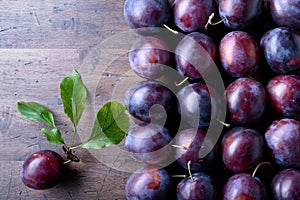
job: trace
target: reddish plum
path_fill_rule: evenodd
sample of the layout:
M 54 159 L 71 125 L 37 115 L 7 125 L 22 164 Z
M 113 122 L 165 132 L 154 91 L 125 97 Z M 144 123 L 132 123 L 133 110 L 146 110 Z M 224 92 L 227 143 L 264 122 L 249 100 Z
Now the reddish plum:
M 163 41 L 155 37 L 147 36 L 149 37 L 143 37 L 136 42 L 131 49 L 129 53 L 129 60 L 132 70 L 136 72 L 140 77 L 148 79 L 154 79 L 162 75 L 165 67 L 169 66 L 171 59 L 171 54 L 167 44 Z
M 211 13 L 214 12 L 215 8 L 215 1 L 213 0 L 175 0 L 173 7 L 174 21 L 174 22 L 178 28 L 179 27 L 182 31 L 187 32 L 192 32 L 201 29 L 203 29 L 206 24 Z
M 224 136 L 222 140 L 222 155 L 225 166 L 232 171 L 237 173 L 241 172 L 245 172 L 254 167 L 261 161 L 263 157 L 264 147 L 264 139 L 262 135 L 256 131 L 252 129 L 241 127 L 236 127 L 227 132 Z
M 225 71 L 231 76 L 236 77 L 240 77 L 255 73 L 257 71 L 259 64 L 259 54 L 258 45 L 255 40 L 251 35 L 246 32 L 240 31 L 234 31 L 229 33 L 224 36 L 220 43 L 219 50 L 220 57 L 221 63 Z
M 255 122 L 260 119 L 264 112 L 266 101 L 266 96 L 265 91 L 263 87 L 259 82 L 254 80 L 251 78 L 239 78 L 233 82 L 226 88 L 225 95 L 227 103 L 228 112 L 230 117 L 233 122 L 239 125 L 246 125 Z
M 168 197 L 170 197 L 171 188 L 172 186 L 172 182 L 171 178 L 166 170 L 158 168 L 159 167 L 153 166 L 148 166 L 132 174 L 127 181 L 125 188 L 126 194 L 126 199 L 129 200 L 145 199 L 154 200 L 168 199 Z
M 179 73 L 183 76 L 189 77 L 192 80 L 201 78 L 209 73 L 215 65 L 216 56 L 217 48 L 215 43 L 212 38 L 202 33 L 194 32 L 185 36 L 178 44 L 175 50 L 176 66 Z
M 61 156 L 55 152 L 50 150 L 42 150 L 31 155 L 25 160 L 21 169 L 20 175 L 22 180 L 25 185 L 31 188 L 36 189 L 47 189 L 52 187 L 58 184 L 62 180 L 64 169 L 63 160 Z
M 266 188 L 265 187 L 259 179 L 254 177 L 249 174 L 244 173 L 240 173 L 234 175 L 228 179 L 224 186 L 223 191 L 223 200 L 266 200 L 267 198 Z
M 281 75 L 273 78 L 269 81 L 266 90 L 270 101 L 273 106 L 277 111 L 285 116 L 294 116 L 300 113 L 300 77 L 296 75 Z

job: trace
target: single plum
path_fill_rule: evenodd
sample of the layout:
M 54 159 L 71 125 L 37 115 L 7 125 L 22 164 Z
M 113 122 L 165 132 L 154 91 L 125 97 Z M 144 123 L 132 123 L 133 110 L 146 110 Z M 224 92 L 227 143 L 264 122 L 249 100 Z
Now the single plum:
M 125 19 L 129 26 L 136 31 L 141 34 L 151 34 L 159 32 L 159 29 L 156 27 L 161 27 L 169 21 L 170 15 L 171 6 L 168 0 L 126 0 L 124 6 L 124 13 Z
M 247 125 L 255 122 L 260 119 L 264 112 L 266 101 L 266 94 L 263 86 L 257 81 L 250 78 L 239 78 L 231 83 L 226 89 L 225 94 L 229 116 L 233 122 L 239 125 Z
M 215 1 L 213 0 L 175 0 L 173 7 L 174 22 L 176 26 L 185 32 L 192 32 L 201 29 L 203 29 L 206 24 L 211 13 L 214 12 L 215 8 Z
M 176 105 L 176 97 L 171 90 L 157 82 L 151 81 L 144 81 L 135 84 L 128 88 L 125 94 L 125 105 L 129 113 L 136 118 L 145 122 L 156 122 L 167 119 L 167 116 L 172 110 Z
M 52 187 L 58 184 L 62 180 L 64 169 L 63 160 L 61 156 L 55 152 L 50 150 L 42 150 L 31 155 L 25 160 L 21 169 L 20 175 L 22 180 L 25 185 L 31 188 L 36 189 L 47 189 Z
M 171 54 L 169 49 L 166 43 L 160 39 L 152 36 L 146 36 L 148 37 L 143 37 L 136 42 L 131 49 L 129 53 L 129 60 L 132 70 L 136 72 L 140 77 L 148 79 L 153 79 L 157 78 L 163 74 L 165 67 L 169 66 L 171 59 Z
M 176 135 L 175 139 L 176 151 L 176 155 L 177 161 L 183 168 L 188 169 L 188 164 L 190 161 L 190 169 L 193 171 L 198 171 L 206 168 L 210 166 L 215 162 L 217 154 L 217 146 L 210 140 L 209 136 L 207 136 L 205 131 L 192 128 L 183 130 Z
M 170 196 L 172 185 L 172 180 L 167 171 L 159 168 L 155 166 L 148 166 L 132 174 L 127 181 L 125 188 L 126 195 L 126 199 L 129 200 L 145 199 L 150 200 L 167 200 Z
M 283 169 L 276 174 L 272 181 L 271 186 L 272 196 L 274 200 L 298 200 L 300 196 L 300 170 L 290 168 L 288 169 Z
M 133 157 L 138 160 L 150 164 L 159 164 L 166 160 L 170 156 L 171 150 L 169 143 L 171 142 L 172 138 L 168 130 L 162 126 L 157 124 L 152 123 L 148 124 L 144 122 L 143 124 L 132 126 L 129 129 L 125 138 L 125 149 L 130 152 Z
M 284 118 L 280 120 L 276 120 L 270 125 L 265 134 L 265 139 L 273 157 L 274 157 L 276 163 L 284 167 L 300 167 L 300 122 L 293 119 Z
M 270 101 L 273 106 L 277 111 L 285 116 L 294 116 L 300 113 L 300 77 L 296 75 L 280 75 L 271 79 L 268 83 L 266 87 L 266 91 L 268 95 Z
M 217 188 L 214 181 L 212 179 L 208 174 L 201 172 L 196 173 L 192 174 L 192 177 L 188 177 L 180 181 L 180 182 L 177 186 L 177 196 L 178 200 L 216 200 L 217 198 Z
M 286 26 L 297 29 L 300 29 L 300 4 L 298 0 L 283 0 L 285 1 L 279 0 L 268 0 L 268 4 L 271 15 L 273 20 L 277 25 L 282 26 Z
M 264 147 L 264 139 L 262 135 L 256 131 L 252 129 L 241 127 L 236 127 L 225 133 L 225 134 L 222 140 L 222 155 L 223 161 L 226 167 L 227 168 L 236 173 L 245 172 L 251 169 L 259 164 L 263 157 Z
M 222 39 L 219 46 L 219 51 L 221 63 L 224 69 L 230 76 L 235 77 L 240 77 L 255 73 L 257 71 L 259 64 L 259 54 L 258 45 L 254 38 L 248 33 L 243 31 L 233 31 L 225 35 Z
M 175 50 L 176 67 L 179 73 L 183 76 L 188 77 L 193 80 L 198 79 L 208 74 L 212 69 L 215 65 L 217 48 L 214 40 L 210 37 L 202 33 L 197 32 L 193 32 L 185 36 L 178 44 Z
M 234 29 L 241 29 L 252 24 L 258 19 L 262 12 L 263 8 L 263 0 L 253 0 L 249 1 L 241 0 L 220 0 L 219 3 L 219 11 L 220 17 L 224 18 L 225 20 L 224 22 L 227 27 Z
M 223 200 L 267 200 L 267 194 L 265 186 L 262 183 L 258 178 L 254 177 L 249 174 L 244 173 L 240 173 L 234 175 L 228 179 L 224 186 L 223 191 Z
M 265 59 L 270 67 L 274 72 L 283 74 L 284 73 L 288 73 L 300 68 L 300 33 L 290 28 L 284 27 L 279 27 L 266 32 L 262 37 L 260 43 L 261 48 L 263 51 Z

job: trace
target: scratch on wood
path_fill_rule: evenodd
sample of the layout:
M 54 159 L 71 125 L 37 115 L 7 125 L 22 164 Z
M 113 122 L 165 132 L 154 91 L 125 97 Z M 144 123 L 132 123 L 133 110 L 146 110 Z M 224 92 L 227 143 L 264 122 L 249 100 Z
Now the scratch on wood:
M 99 193 L 100 195 L 104 187 L 106 180 L 107 176 L 111 173 L 112 169 L 109 169 L 105 176 L 103 181 L 101 185 L 101 187 L 99 191 Z
M 0 30 L 0 32 L 4 32 L 10 30 L 18 28 L 16 27 L 8 27 L 10 28 L 5 28 Z
M 9 197 L 12 185 L 12 171 L 11 169 L 10 174 L 9 186 L 7 194 L 7 199 L 9 199 Z
M 17 135 L 17 136 L 11 138 L 11 140 L 13 140 L 21 137 L 21 135 Z
M 72 192 L 68 192 L 69 197 L 72 199 L 73 199 L 73 197 L 71 193 Z
M 32 11 L 34 12 L 30 12 L 31 15 L 33 15 L 38 25 L 40 25 L 40 22 L 36 12 Z
M 36 143 L 34 144 L 28 145 L 27 148 L 29 148 L 33 147 L 38 146 L 40 150 L 40 144 Z
M 1 107 L 0 109 L 3 110 L 2 114 L 0 116 L 0 130 L 1 132 L 5 132 L 8 131 L 11 125 L 12 119 L 12 114 L 11 116 L 10 112 L 9 108 L 8 108 L 4 106 L 5 107 Z
M 24 191 L 20 191 L 19 194 L 20 200 L 22 199 L 22 192 Z
M 97 193 L 97 191 L 95 190 L 88 190 L 84 191 L 84 193 Z
M 23 64 L 26 65 L 24 66 L 32 64 L 34 62 L 28 62 Z

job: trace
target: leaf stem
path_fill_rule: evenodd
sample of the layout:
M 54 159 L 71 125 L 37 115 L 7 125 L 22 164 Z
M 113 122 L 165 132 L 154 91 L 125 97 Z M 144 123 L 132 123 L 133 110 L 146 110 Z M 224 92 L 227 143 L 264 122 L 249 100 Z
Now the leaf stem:
M 79 144 L 81 145 L 73 146 L 69 147 L 69 150 L 72 150 L 77 148 L 81 148 L 83 144 Z
M 77 133 L 77 129 L 75 125 L 74 128 L 74 129 L 72 137 L 71 146 L 72 147 L 73 146 L 75 142 L 75 138 Z

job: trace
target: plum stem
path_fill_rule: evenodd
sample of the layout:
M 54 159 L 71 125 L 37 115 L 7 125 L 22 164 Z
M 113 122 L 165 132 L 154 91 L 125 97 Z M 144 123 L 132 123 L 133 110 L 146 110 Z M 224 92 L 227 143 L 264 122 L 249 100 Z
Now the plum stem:
M 212 21 L 213 17 L 214 19 L 215 13 L 212 13 L 209 17 L 207 22 L 205 26 L 206 31 L 208 27 L 208 25 L 214 25 L 212 26 L 217 25 L 225 21 L 226 19 L 227 18 L 223 18 L 219 21 L 214 23 Z
M 178 148 L 183 150 L 187 150 L 187 147 L 178 145 L 170 145 L 173 147 Z
M 254 170 L 252 174 L 252 177 L 256 177 L 255 176 L 259 168 L 263 165 L 270 165 L 270 163 L 268 162 L 262 162 L 258 164 Z
M 187 77 L 180 82 L 179 83 L 175 82 L 175 86 L 180 86 L 184 83 L 190 78 Z
M 192 175 L 190 165 L 191 165 L 191 161 L 192 160 L 188 161 L 187 165 L 189 174 L 190 176 L 190 178 L 193 182 L 194 180 L 194 179 Z
M 72 162 L 72 160 L 68 159 L 70 160 L 66 160 L 65 162 L 63 162 L 64 165 L 68 164 Z
M 172 29 L 168 26 L 165 24 L 163 24 L 164 27 L 171 32 L 176 35 L 180 32 L 177 31 Z
M 173 178 L 186 178 L 188 176 L 184 175 L 172 175 Z
M 218 122 L 228 128 L 228 127 L 232 126 L 231 125 L 222 121 L 218 119 Z

